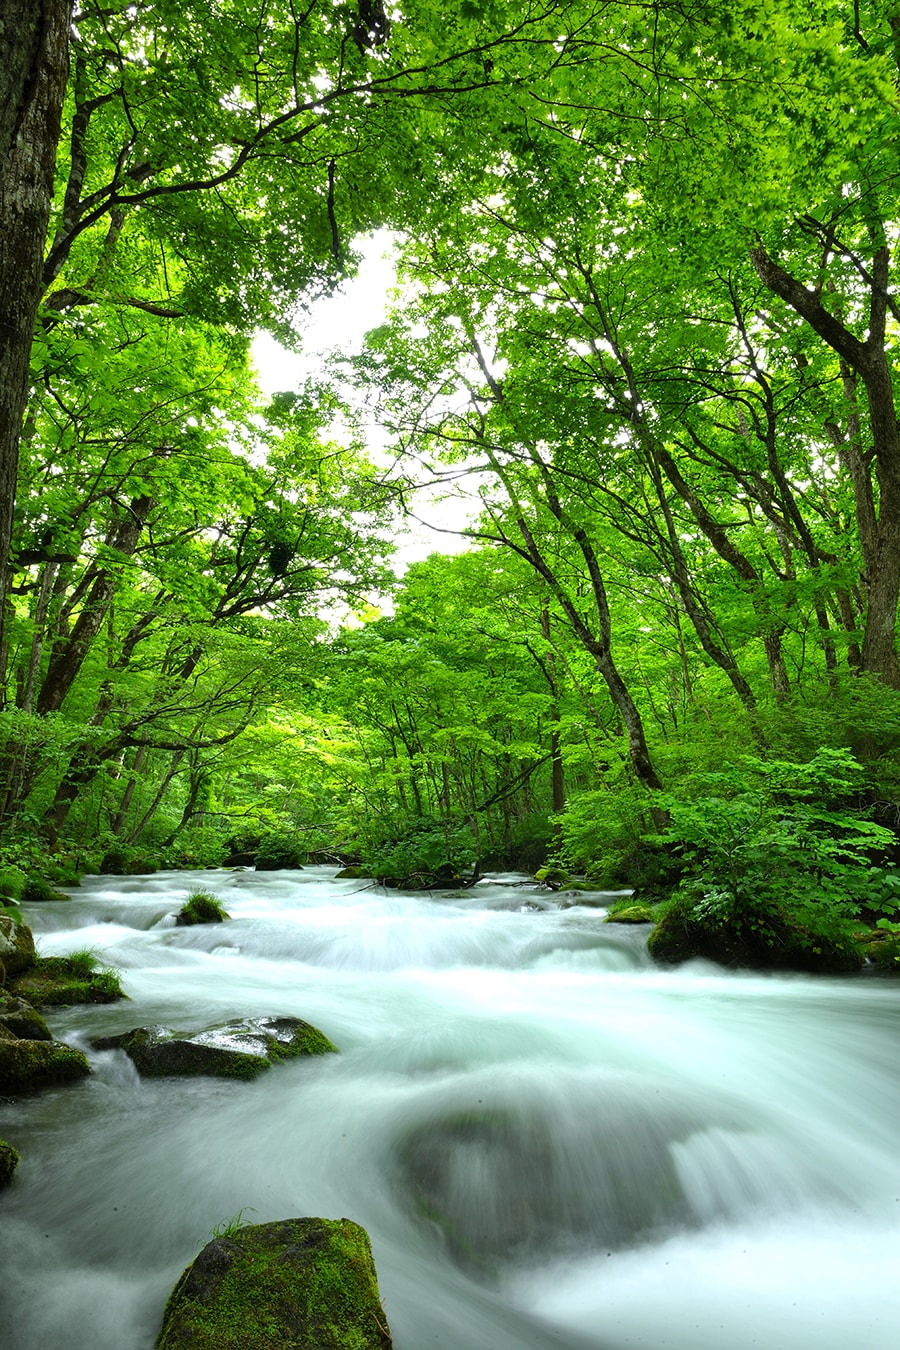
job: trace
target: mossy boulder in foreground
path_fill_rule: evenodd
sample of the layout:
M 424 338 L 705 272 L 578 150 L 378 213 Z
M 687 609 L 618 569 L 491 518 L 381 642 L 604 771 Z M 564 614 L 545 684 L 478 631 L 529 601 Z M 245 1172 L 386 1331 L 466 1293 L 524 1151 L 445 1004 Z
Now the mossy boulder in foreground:
M 0 1188 L 4 1187 L 10 1183 L 20 1158 L 16 1149 L 4 1141 L 0 1139 Z
M 52 1040 L 33 1040 L 19 1039 L 4 1028 L 0 1028 L 0 1093 L 28 1093 L 76 1080 L 85 1076 L 90 1072 L 88 1061 L 81 1052 L 63 1043 Z
M 47 1041 L 52 1040 L 52 1035 L 44 1018 L 26 1001 L 6 991 L 0 990 L 0 1028 L 4 1029 L 17 1039 Z
M 248 1226 L 211 1241 L 182 1275 L 168 1301 L 156 1350 L 390 1350 L 392 1342 L 381 1304 L 368 1236 L 363 1228 L 348 1219 L 301 1218 Z
M 8 978 L 15 976 L 27 970 L 35 964 L 36 956 L 33 935 L 31 931 L 26 925 L 18 923 L 8 915 L 0 915 L 0 959 Z
M 265 1017 L 245 1019 L 209 1028 L 195 1033 L 174 1031 L 162 1026 L 139 1027 L 121 1035 L 94 1040 L 93 1044 L 96 1049 L 122 1048 L 133 1061 L 139 1073 L 145 1076 L 209 1076 L 244 1079 L 253 1078 L 276 1062 L 290 1058 L 338 1051 L 323 1033 L 303 1020 L 291 1017 Z

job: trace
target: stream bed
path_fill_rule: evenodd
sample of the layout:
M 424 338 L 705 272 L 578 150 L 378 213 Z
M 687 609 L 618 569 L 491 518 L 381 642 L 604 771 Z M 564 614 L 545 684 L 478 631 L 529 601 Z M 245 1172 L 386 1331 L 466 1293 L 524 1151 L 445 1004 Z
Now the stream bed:
M 0 1344 L 4 1350 L 151 1350 L 171 1285 L 212 1234 L 240 1216 L 251 1223 L 304 1215 L 354 1219 L 368 1229 L 396 1350 L 849 1350 L 894 1350 L 900 1331 L 900 981 L 869 975 L 828 978 L 727 972 L 702 962 L 660 971 L 645 954 L 646 929 L 602 924 L 603 910 L 541 892 L 521 876 L 493 876 L 466 891 L 413 896 L 334 876 L 334 869 L 313 867 L 296 872 L 223 871 L 88 878 L 69 903 L 25 907 L 43 956 L 90 948 L 119 970 L 129 1002 L 49 1011 L 53 1034 L 88 1051 L 94 1073 L 82 1083 L 0 1105 L 0 1132 L 23 1156 L 13 1185 L 0 1196 Z M 93 1052 L 88 1040 L 152 1023 L 193 1031 L 237 1016 L 296 1015 L 317 1025 L 343 1053 L 281 1063 L 252 1083 L 197 1078 L 141 1080 L 122 1051 Z M 227 924 L 177 928 L 173 919 L 190 889 L 213 890 L 232 918 Z

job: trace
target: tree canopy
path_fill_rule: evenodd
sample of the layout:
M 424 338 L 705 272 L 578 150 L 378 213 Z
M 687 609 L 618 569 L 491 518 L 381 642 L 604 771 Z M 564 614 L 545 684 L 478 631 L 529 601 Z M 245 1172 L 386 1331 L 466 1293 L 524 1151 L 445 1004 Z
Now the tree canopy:
M 13 855 L 49 848 L 81 858 L 219 860 L 248 846 L 363 859 L 386 875 L 460 875 L 491 862 L 536 864 L 549 855 L 620 881 L 672 867 L 699 848 L 690 809 L 727 758 L 731 800 L 778 798 L 767 763 L 813 764 L 824 746 L 859 766 L 819 784 L 836 804 L 888 823 L 896 812 L 900 569 L 896 142 L 900 12 L 888 3 L 776 0 L 761 5 L 578 0 L 436 6 L 248 0 L 6 0 L 0 32 L 0 690 L 0 804 Z M 296 316 L 354 274 L 361 236 L 384 226 L 398 233 L 399 298 L 384 325 L 308 389 L 264 399 L 248 353 L 260 328 L 297 348 Z M 390 573 L 391 538 L 423 489 L 451 495 L 460 481 L 480 500 L 463 556 L 422 560 L 399 580 Z

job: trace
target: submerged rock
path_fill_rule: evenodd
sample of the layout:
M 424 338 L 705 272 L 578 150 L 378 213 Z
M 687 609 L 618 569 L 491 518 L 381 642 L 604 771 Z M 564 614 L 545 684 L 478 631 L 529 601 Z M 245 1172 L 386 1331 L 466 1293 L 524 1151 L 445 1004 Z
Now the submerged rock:
M 166 1306 L 156 1350 L 390 1350 L 392 1342 L 380 1300 L 369 1240 L 364 1228 L 347 1219 L 298 1218 L 241 1228 L 211 1241 L 183 1273 Z
M 245 1079 L 253 1078 L 282 1059 L 337 1052 L 337 1047 L 319 1030 L 301 1019 L 290 1017 L 264 1017 L 239 1020 L 206 1029 L 196 1033 L 175 1031 L 160 1025 L 136 1028 L 121 1035 L 95 1040 L 92 1045 L 97 1049 L 121 1048 L 128 1054 L 141 1074 L 147 1076 L 210 1076 Z
M 679 1179 L 672 1149 L 696 1127 L 688 1104 L 655 1094 L 651 1105 L 622 1080 L 594 1098 L 574 1097 L 566 1106 L 557 1098 L 517 1101 L 511 1096 L 459 1110 L 441 1110 L 410 1128 L 396 1149 L 397 1186 L 424 1232 L 441 1241 L 453 1261 L 474 1278 L 492 1281 L 509 1269 L 559 1257 L 576 1248 L 618 1250 L 697 1223 Z
M 4 1028 L 0 1028 L 0 1093 L 30 1093 L 52 1086 L 77 1080 L 88 1075 L 90 1071 L 88 1062 L 84 1054 L 70 1046 L 54 1040 L 36 1040 L 20 1039 Z
M 36 955 L 33 935 L 30 928 L 5 915 L 0 915 L 0 961 L 5 969 L 7 977 L 15 976 L 35 965 Z
M 17 1150 L 4 1141 L 0 1139 L 0 1188 L 4 1187 L 10 1183 L 20 1158 Z

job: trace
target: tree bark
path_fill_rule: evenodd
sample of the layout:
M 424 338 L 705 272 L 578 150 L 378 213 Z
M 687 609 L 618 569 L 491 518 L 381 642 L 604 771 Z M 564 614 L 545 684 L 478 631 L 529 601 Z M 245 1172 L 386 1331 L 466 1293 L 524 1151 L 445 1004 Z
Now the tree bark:
M 862 342 L 821 303 L 819 291 L 810 290 L 772 259 L 761 245 L 751 251 L 751 261 L 765 286 L 789 305 L 838 354 L 844 366 L 858 375 L 866 394 L 879 495 L 878 515 L 873 538 L 865 539 L 871 533 L 870 506 L 866 491 L 854 476 L 862 543 L 868 554 L 866 578 L 868 601 L 860 669 L 877 676 L 893 688 L 900 688 L 900 675 L 895 640 L 898 603 L 900 599 L 900 438 L 891 372 L 885 345 L 889 271 L 889 251 L 882 243 L 874 253 L 870 290 L 868 336 Z
M 6 614 L 20 435 L 28 396 L 29 362 L 37 310 L 42 293 L 43 255 L 53 199 L 55 163 L 68 70 L 68 31 L 72 0 L 3 0 L 4 36 L 0 56 L 12 63 L 3 69 L 3 104 L 0 110 L 0 154 L 7 138 L 6 153 L 0 167 L 0 627 Z

